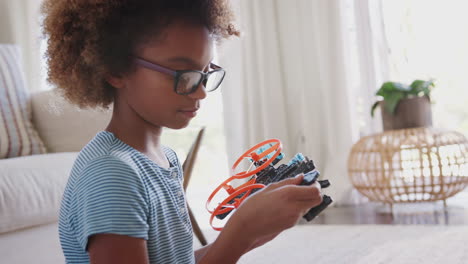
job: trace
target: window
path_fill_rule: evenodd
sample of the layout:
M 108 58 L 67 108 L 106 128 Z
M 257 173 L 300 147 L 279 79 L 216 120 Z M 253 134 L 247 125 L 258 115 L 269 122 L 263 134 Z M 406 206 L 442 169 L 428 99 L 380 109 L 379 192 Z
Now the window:
M 415 79 L 427 79 L 434 78 L 436 86 L 432 94 L 433 108 L 433 126 L 438 128 L 454 130 L 461 132 L 468 136 L 468 89 L 466 89 L 466 70 L 468 66 L 468 36 L 465 32 L 468 27 L 468 17 L 465 13 L 466 5 L 464 1 L 412 0 L 406 1 L 383 1 L 384 20 L 390 55 L 390 80 L 408 83 Z

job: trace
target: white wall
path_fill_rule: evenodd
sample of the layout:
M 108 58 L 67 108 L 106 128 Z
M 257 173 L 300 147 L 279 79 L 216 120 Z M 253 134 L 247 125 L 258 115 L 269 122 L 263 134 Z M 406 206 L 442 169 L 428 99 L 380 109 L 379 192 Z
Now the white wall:
M 41 57 L 39 49 L 41 37 L 40 20 L 40 8 L 41 0 L 0 0 L 0 43 L 11 43 L 20 45 L 23 57 L 23 64 L 28 86 L 31 91 L 35 91 L 40 90 L 39 84 L 41 83 L 40 72 L 40 63 Z

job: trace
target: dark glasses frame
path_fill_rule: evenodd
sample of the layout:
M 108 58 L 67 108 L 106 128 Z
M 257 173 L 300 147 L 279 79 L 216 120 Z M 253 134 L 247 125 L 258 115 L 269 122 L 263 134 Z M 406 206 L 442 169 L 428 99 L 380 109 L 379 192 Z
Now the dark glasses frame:
M 221 72 L 222 76 L 217 85 L 212 89 L 205 91 L 210 92 L 216 90 L 220 85 L 224 79 L 226 73 L 223 68 L 213 63 L 210 63 L 210 67 L 214 70 L 206 72 L 195 70 L 173 70 L 157 64 L 151 62 L 142 58 L 138 57 L 134 57 L 135 63 L 151 70 L 170 75 L 175 78 L 174 87 L 174 92 L 181 95 L 185 95 L 190 94 L 195 92 L 202 82 L 205 88 L 209 77 L 211 75 L 214 73 Z M 199 81 L 187 92 L 180 92 L 177 88 L 179 83 L 180 77 L 185 73 L 199 73 L 201 77 Z

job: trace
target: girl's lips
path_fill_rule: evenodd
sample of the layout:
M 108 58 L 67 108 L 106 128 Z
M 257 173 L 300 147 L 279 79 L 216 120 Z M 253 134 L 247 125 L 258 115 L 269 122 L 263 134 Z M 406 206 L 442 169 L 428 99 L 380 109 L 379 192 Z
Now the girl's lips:
M 197 112 L 198 109 L 194 109 L 192 110 L 181 110 L 180 112 L 186 116 L 190 118 L 192 118 L 196 116 Z

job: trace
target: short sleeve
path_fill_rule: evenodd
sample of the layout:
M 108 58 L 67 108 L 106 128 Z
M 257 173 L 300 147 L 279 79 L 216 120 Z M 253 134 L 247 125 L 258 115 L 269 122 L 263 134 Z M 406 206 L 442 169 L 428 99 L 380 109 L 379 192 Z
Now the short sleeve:
M 88 238 L 94 234 L 105 233 L 109 233 L 129 236 L 139 238 L 148 239 L 148 232 L 149 226 L 147 222 L 148 208 L 147 197 L 143 182 L 140 176 L 132 166 L 123 160 L 110 156 L 105 156 L 91 162 L 80 174 L 75 185 L 75 196 L 72 201 L 73 205 L 70 210 L 70 225 L 74 232 L 83 250 L 87 249 Z

